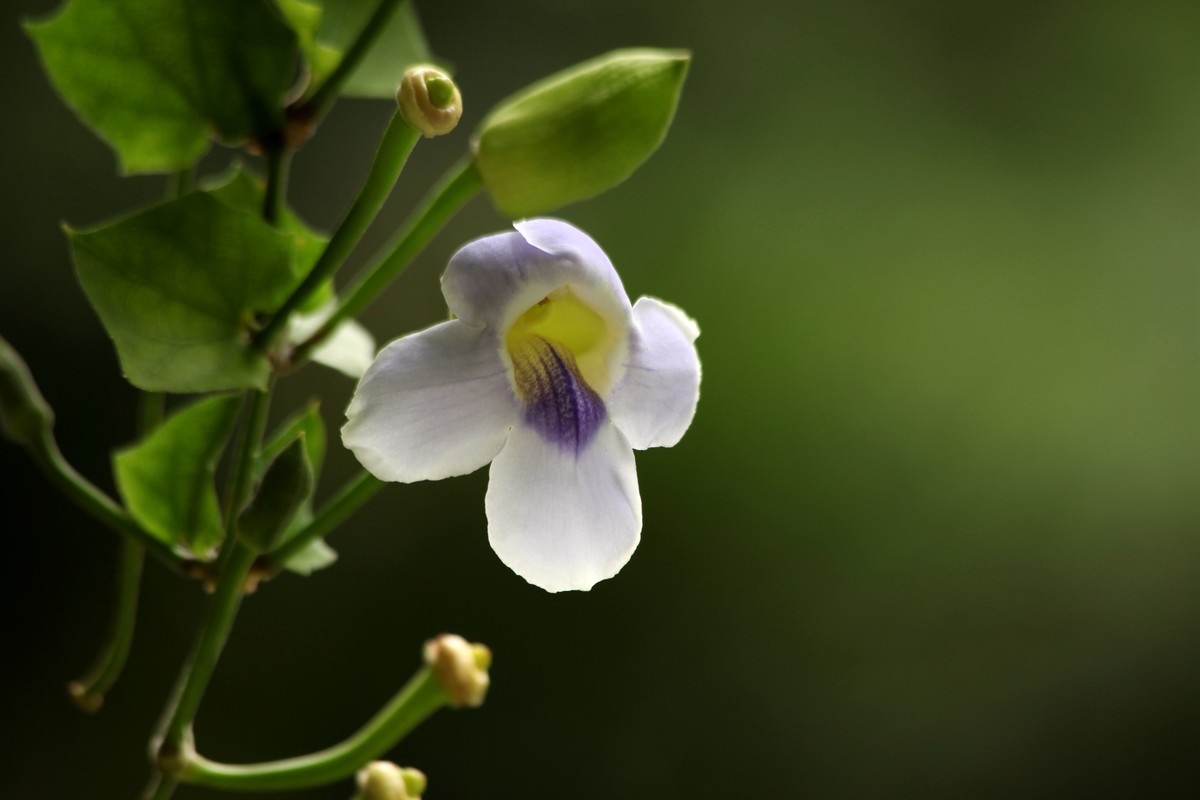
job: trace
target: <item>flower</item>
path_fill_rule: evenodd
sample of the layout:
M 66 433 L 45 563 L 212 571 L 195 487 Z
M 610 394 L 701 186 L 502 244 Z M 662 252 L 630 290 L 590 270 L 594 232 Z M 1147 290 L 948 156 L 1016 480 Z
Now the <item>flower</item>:
M 490 544 L 502 561 L 522 578 L 549 591 L 585 590 L 620 571 L 640 541 L 642 514 L 633 449 L 675 445 L 690 425 L 699 396 L 700 365 L 694 344 L 700 329 L 680 308 L 647 296 L 631 305 L 620 279 L 602 249 L 582 231 L 557 219 L 531 219 L 515 223 L 514 230 L 469 242 L 452 257 L 442 279 L 442 291 L 455 318 L 393 342 L 383 349 L 364 375 L 349 406 L 342 439 L 366 468 L 381 480 L 409 482 L 468 474 L 491 461 L 489 485 L 485 500 Z

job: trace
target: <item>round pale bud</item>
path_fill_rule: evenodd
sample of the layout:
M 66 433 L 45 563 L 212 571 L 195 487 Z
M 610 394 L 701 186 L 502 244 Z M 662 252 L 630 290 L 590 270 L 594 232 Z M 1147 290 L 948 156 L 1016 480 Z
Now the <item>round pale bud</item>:
M 427 781 L 425 776 L 421 771 L 411 768 L 402 768 L 391 762 L 374 760 L 358 771 L 356 778 L 361 800 L 419 800 L 426 787 Z
M 490 681 L 488 670 L 491 663 L 491 652 L 485 645 L 471 644 L 461 637 L 453 634 L 443 634 L 426 642 L 424 653 L 425 662 L 433 669 L 454 707 L 478 707 L 483 703 Z
M 449 76 L 432 66 L 420 65 L 408 69 L 404 75 L 397 93 L 397 102 L 406 121 L 428 138 L 446 134 L 455 128 L 462 114 L 462 97 L 456 85 Z

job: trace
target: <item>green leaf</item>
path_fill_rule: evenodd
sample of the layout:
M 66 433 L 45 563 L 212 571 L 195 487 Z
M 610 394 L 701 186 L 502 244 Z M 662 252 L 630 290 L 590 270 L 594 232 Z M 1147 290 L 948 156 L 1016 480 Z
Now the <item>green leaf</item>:
M 126 378 L 143 390 L 187 393 L 239 388 L 264 388 L 271 368 L 266 358 L 249 344 L 256 314 L 277 309 L 299 280 L 289 235 L 277 232 L 256 217 L 236 211 L 203 192 L 197 192 L 90 232 L 68 232 L 80 283 L 115 344 Z
M 259 461 L 260 467 L 301 437 L 315 478 L 319 475 L 325 452 L 326 434 L 324 423 L 319 413 L 319 405 L 313 400 L 306 408 L 294 414 L 281 424 L 265 445 Z M 308 575 L 335 562 L 338 554 L 321 539 L 316 539 L 283 564 L 288 569 L 302 575 Z M 278 547 L 300 533 L 313 520 L 312 499 L 311 494 L 300 506 Z
M 252 501 L 238 517 L 238 534 L 245 543 L 260 553 L 269 553 L 279 545 L 300 508 L 310 501 L 314 483 L 314 473 L 302 433 L 266 466 L 262 480 Z
M 306 450 L 314 475 L 319 475 L 323 461 L 326 444 L 326 433 L 324 423 L 319 413 L 319 405 L 314 399 L 303 409 L 285 420 L 264 446 L 259 458 L 258 475 L 261 475 L 265 465 L 275 458 L 297 439 L 303 436 Z
M 224 173 L 206 180 L 202 185 L 206 192 L 232 209 L 257 217 L 261 216 L 264 199 L 265 187 L 261 180 L 248 171 L 239 163 L 235 163 Z M 302 277 L 309 272 L 327 245 L 328 237 L 314 231 L 289 208 L 284 208 L 279 219 L 278 230 L 290 237 L 294 255 L 295 271 Z M 322 285 L 299 310 L 312 311 L 334 299 L 332 280 Z
M 27 25 L 49 76 L 66 103 L 116 151 L 123 173 L 172 172 L 193 164 L 208 149 L 210 134 L 234 144 L 280 129 L 285 98 L 293 78 L 298 48 L 296 36 L 264 0 L 70 0 L 61 12 L 49 20 Z
M 475 165 L 497 209 L 513 219 L 543 214 L 563 205 L 600 194 L 623 181 L 653 153 L 662 142 L 674 115 L 691 55 L 681 51 L 638 49 L 615 51 L 546 78 L 501 103 L 482 121 L 475 140 Z
M 235 422 L 239 405 L 238 397 L 226 395 L 201 399 L 173 415 L 144 440 L 113 455 L 117 487 L 130 514 L 151 534 L 170 545 L 183 545 L 202 558 L 223 539 L 224 533 L 218 499 L 213 483 L 215 467 Z
M 311 73 L 309 94 L 334 71 L 346 50 L 357 37 L 381 0 L 278 0 L 284 17 L 296 32 Z M 411 65 L 430 61 L 431 55 L 413 3 L 408 0 L 394 14 L 378 40 L 351 76 L 341 93 L 346 96 L 368 98 L 394 98 L 403 73 Z

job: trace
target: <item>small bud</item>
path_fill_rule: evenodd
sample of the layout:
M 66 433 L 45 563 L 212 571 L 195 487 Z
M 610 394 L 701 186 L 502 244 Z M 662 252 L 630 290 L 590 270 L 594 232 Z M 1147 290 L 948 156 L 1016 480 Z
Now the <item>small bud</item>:
M 267 468 L 258 491 L 250 505 L 238 517 L 238 533 L 243 542 L 259 553 L 269 553 L 278 547 L 297 511 L 311 494 L 313 487 L 313 474 L 305 446 L 305 437 L 302 432 Z
M 409 68 L 404 75 L 397 94 L 397 101 L 404 118 L 428 139 L 451 132 L 456 126 L 462 114 L 462 98 L 457 86 L 449 76 L 432 66 L 422 65 Z
M 474 139 L 476 168 L 497 209 L 513 219 L 544 214 L 566 204 L 597 195 L 622 182 L 655 151 L 664 138 L 674 114 L 691 57 L 684 51 L 636 49 L 615 51 L 550 76 L 502 102 L 483 119 Z
M 485 645 L 469 643 L 461 637 L 453 634 L 443 634 L 426 642 L 424 652 L 425 661 L 433 670 L 450 699 L 450 704 L 455 707 L 478 707 L 483 703 L 490 681 L 488 673 L 492 657 L 491 652 Z
M 54 417 L 53 412 L 40 393 L 23 359 L 4 339 L 0 337 L 0 423 L 9 438 L 20 445 L 27 446 L 34 444 L 52 428 Z
M 426 787 L 427 782 L 426 777 L 421 771 L 411 768 L 401 768 L 391 762 L 374 760 L 358 771 L 356 779 L 360 794 L 357 796 L 361 800 L 419 800 Z

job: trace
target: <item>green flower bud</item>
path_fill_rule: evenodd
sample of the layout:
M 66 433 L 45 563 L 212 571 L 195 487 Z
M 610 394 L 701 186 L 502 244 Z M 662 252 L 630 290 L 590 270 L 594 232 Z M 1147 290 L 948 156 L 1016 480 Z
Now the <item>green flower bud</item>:
M 421 771 L 411 768 L 402 768 L 391 762 L 374 760 L 358 771 L 356 778 L 359 794 L 356 800 L 419 800 L 427 785 L 427 778 Z
M 462 114 L 462 98 L 457 86 L 449 76 L 432 66 L 420 65 L 408 69 L 404 75 L 397 93 L 397 102 L 406 121 L 428 138 L 446 134 L 455 128 Z
M 54 419 L 53 411 L 43 398 L 23 359 L 4 339 L 0 337 L 0 423 L 8 437 L 16 443 L 26 446 L 34 444 L 52 428 Z
M 541 80 L 499 104 L 482 122 L 474 141 L 476 167 L 497 209 L 514 219 L 542 214 L 569 203 L 595 196 L 622 182 L 655 151 L 664 138 L 673 117 L 691 57 L 686 51 L 632 49 L 614 51 Z
M 267 468 L 255 498 L 238 518 L 238 533 L 244 543 L 260 553 L 269 553 L 278 547 L 296 513 L 313 490 L 313 473 L 304 444 L 304 434 L 302 433 Z
M 481 644 L 471 644 L 461 637 L 453 634 L 443 634 L 426 642 L 424 652 L 424 659 L 433 670 L 443 687 L 453 707 L 478 707 L 483 703 L 490 681 L 488 671 L 492 658 L 491 650 Z

